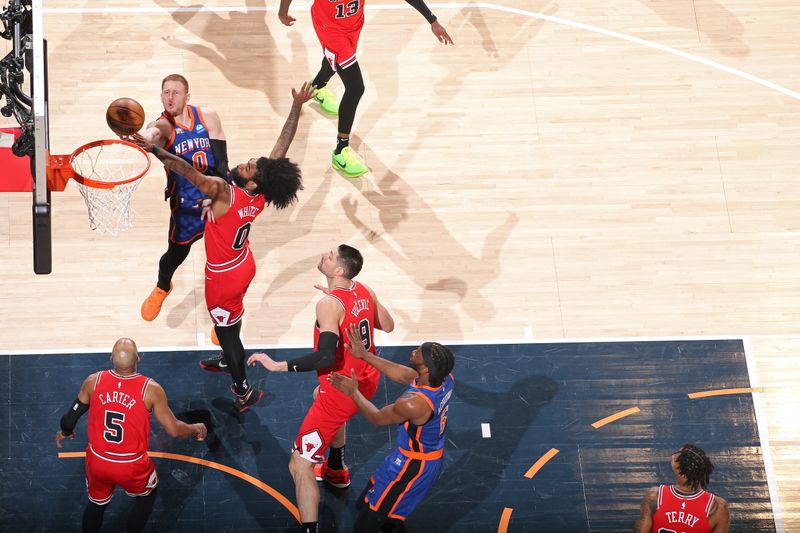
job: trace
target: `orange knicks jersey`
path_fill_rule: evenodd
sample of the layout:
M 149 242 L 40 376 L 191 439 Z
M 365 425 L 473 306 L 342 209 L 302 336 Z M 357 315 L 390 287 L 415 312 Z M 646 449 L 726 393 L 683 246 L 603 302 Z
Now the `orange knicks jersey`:
M 652 533 L 710 533 L 708 515 L 712 507 L 715 496 L 710 492 L 702 490 L 690 495 L 684 495 L 677 492 L 672 485 L 660 485 L 658 495 L 658 508 L 653 517 Z
M 343 307 L 345 314 L 344 318 L 339 328 L 339 341 L 334 364 L 329 368 L 318 371 L 319 380 L 327 387 L 327 375 L 332 372 L 338 372 L 349 376 L 351 367 L 355 370 L 356 375 L 360 382 L 377 382 L 379 375 L 378 370 L 365 362 L 351 355 L 344 345 L 347 340 L 346 331 L 352 323 L 356 325 L 367 350 L 372 353 L 376 353 L 374 341 L 375 304 L 369 291 L 359 283 L 353 280 L 351 288 L 336 288 L 327 295 L 333 298 Z M 320 332 L 318 324 L 315 324 L 314 350 L 317 351 Z
M 312 17 L 327 29 L 341 30 L 345 31 L 358 30 L 362 28 L 364 21 L 364 14 L 363 12 L 365 0 L 314 0 L 311 9 Z
M 90 398 L 88 429 L 89 451 L 105 459 L 117 462 L 132 462 L 141 458 L 148 448 L 150 429 L 150 413 L 144 404 L 144 395 L 150 379 L 137 373 L 123 377 L 111 370 L 97 373 L 94 391 Z
M 205 235 L 205 244 L 207 259 L 207 269 L 216 272 L 222 272 L 235 268 L 244 262 L 250 254 L 248 238 L 253 221 L 263 210 L 265 206 L 265 199 L 263 195 L 250 195 L 242 189 L 233 185 L 229 185 L 231 190 L 230 207 L 224 216 L 217 218 L 215 223 L 206 224 Z

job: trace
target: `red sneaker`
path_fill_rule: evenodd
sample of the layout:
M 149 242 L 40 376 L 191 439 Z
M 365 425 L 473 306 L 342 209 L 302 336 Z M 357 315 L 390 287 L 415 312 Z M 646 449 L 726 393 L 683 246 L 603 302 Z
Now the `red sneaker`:
M 323 461 L 314 465 L 314 472 L 316 481 L 320 482 L 324 480 L 325 471 L 327 470 L 327 460 L 323 460 Z
M 327 466 L 327 463 L 324 473 L 324 481 L 337 488 L 346 488 L 351 484 L 349 468 L 345 466 L 345 468 L 340 470 L 335 470 Z

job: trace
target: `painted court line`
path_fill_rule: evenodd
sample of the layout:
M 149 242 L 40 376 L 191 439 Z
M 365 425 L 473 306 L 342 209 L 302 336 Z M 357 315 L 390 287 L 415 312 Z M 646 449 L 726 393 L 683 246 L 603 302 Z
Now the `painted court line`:
M 234 476 L 245 481 L 266 492 L 285 507 L 295 518 L 300 523 L 300 516 L 297 507 L 279 492 L 265 483 L 250 475 L 225 465 L 211 461 L 195 457 L 172 453 L 148 451 L 147 453 L 151 457 L 174 460 L 197 464 L 210 468 L 215 469 Z M 85 457 L 85 452 L 58 452 L 58 458 L 81 458 Z
M 506 533 L 513 509 L 511 508 L 504 508 L 501 517 L 498 527 L 498 533 Z
M 776 533 L 785 533 L 783 521 L 778 490 L 771 453 L 767 420 L 764 405 L 760 394 L 754 393 L 752 398 L 761 445 L 762 454 L 770 497 L 776 531 Z M 744 337 L 743 344 L 748 375 L 751 387 L 759 390 L 759 383 L 750 337 Z
M 689 393 L 688 396 L 691 399 L 696 399 L 717 396 L 743 394 L 757 392 L 763 392 L 763 389 L 751 388 L 734 388 L 730 389 L 720 389 Z
M 525 477 L 529 479 L 533 478 L 544 465 L 557 454 L 559 453 L 559 450 L 555 448 L 551 448 L 551 449 L 539 458 L 530 468 L 524 475 Z
M 490 424 L 488 423 L 481 423 L 481 427 L 482 437 L 485 438 L 491 438 L 491 431 Z
M 633 414 L 640 412 L 639 407 L 634 407 L 624 410 L 601 419 L 591 424 L 595 429 L 602 427 L 610 423 Z

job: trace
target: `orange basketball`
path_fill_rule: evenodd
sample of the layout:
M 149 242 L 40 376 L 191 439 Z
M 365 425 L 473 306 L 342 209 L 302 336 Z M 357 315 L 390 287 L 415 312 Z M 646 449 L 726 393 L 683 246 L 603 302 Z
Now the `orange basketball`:
M 107 110 L 106 117 L 107 123 L 111 130 L 118 135 L 130 135 L 139 131 L 143 126 L 145 119 L 145 114 L 143 108 L 136 100 L 129 98 L 119 98 L 111 103 Z

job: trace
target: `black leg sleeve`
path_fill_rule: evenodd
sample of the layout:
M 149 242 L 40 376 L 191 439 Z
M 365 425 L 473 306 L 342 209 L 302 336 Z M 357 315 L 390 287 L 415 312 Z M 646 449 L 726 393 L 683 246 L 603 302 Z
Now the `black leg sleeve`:
M 129 513 L 126 528 L 126 533 L 138 533 L 143 530 L 154 507 L 155 498 L 157 489 L 154 489 L 149 495 L 143 496 L 135 497 L 133 506 Z
M 159 264 L 158 287 L 165 291 L 169 291 L 172 277 L 179 266 L 183 263 L 190 253 L 191 248 L 191 244 L 176 244 L 169 241 L 167 250 L 160 259 Z
M 375 533 L 380 531 L 385 521 L 384 517 L 373 511 L 368 506 L 364 506 L 359 512 L 353 529 L 354 533 Z
M 99 505 L 89 501 L 83 513 L 82 528 L 83 533 L 99 533 L 102 526 L 104 513 L 107 505 Z
M 215 330 L 226 361 L 229 367 L 234 386 L 235 393 L 239 395 L 244 395 L 247 389 L 245 365 L 245 351 L 240 338 L 241 320 L 234 325 L 226 327 L 215 325 Z
M 362 73 L 357 61 L 344 69 L 339 69 L 339 75 L 343 83 L 345 90 L 340 103 L 338 119 L 338 132 L 344 134 L 350 134 L 358 104 L 364 92 L 364 83 Z
M 323 57 L 321 67 L 319 71 L 313 81 L 312 84 L 319 89 L 320 89 L 326 85 L 334 74 L 334 71 L 325 57 Z

